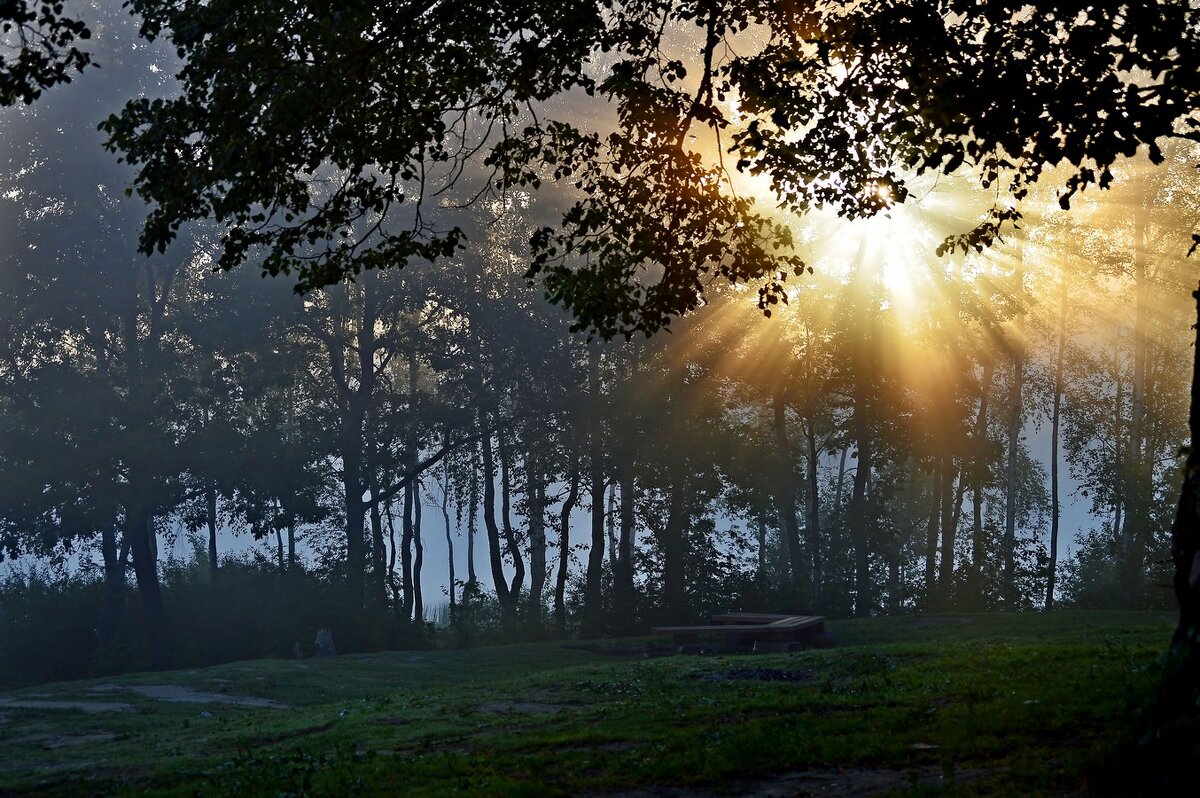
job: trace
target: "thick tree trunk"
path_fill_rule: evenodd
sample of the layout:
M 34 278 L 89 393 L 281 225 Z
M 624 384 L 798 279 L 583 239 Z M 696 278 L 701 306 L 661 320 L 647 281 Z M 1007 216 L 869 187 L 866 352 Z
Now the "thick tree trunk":
M 580 485 L 580 461 L 578 445 L 572 448 L 571 459 L 571 468 L 568 491 L 561 508 L 559 522 L 558 557 L 554 601 L 555 622 L 560 631 L 565 631 L 567 618 L 565 600 L 565 589 L 568 571 L 570 546 L 570 523 L 571 515 L 578 500 Z
M 1165 777 L 1168 784 L 1160 794 L 1189 794 L 1194 783 L 1193 738 L 1200 697 L 1200 289 L 1193 293 L 1197 306 L 1197 323 L 1193 359 L 1189 420 L 1190 445 L 1187 453 L 1180 496 L 1171 532 L 1171 552 L 1173 567 L 1172 586 L 1179 610 L 1178 620 L 1171 642 L 1153 719 L 1155 736 L 1174 733 L 1180 740 L 1164 739 L 1155 741 L 1165 744 L 1168 767 L 1174 770 Z
M 772 429 L 775 437 L 776 457 L 776 498 L 781 532 L 786 542 L 790 561 L 792 602 L 798 605 L 805 603 L 809 579 L 808 565 L 800 537 L 797 514 L 798 510 L 794 471 L 794 458 L 787 429 L 786 408 L 781 391 L 776 390 L 772 398 L 773 420 Z
M 125 538 L 129 541 L 138 590 L 145 618 L 146 629 L 151 651 L 152 667 L 159 669 L 170 666 L 171 650 L 166 610 L 157 570 L 156 543 L 152 538 L 155 533 L 151 514 L 139 500 L 135 499 L 126 506 Z M 136 497 L 138 491 L 131 484 L 131 489 Z
M 107 525 L 101 531 L 101 549 L 103 561 L 105 588 L 103 605 L 101 609 L 97 631 L 97 636 L 101 645 L 108 643 L 113 639 L 121 617 L 124 605 L 125 581 L 125 568 L 118 551 L 116 528 Z
M 685 534 L 688 525 L 686 476 L 677 474 L 672 481 L 666 522 L 661 543 L 663 558 L 663 578 L 665 610 L 669 619 L 679 621 L 687 620 L 690 615 L 686 600 L 686 557 Z

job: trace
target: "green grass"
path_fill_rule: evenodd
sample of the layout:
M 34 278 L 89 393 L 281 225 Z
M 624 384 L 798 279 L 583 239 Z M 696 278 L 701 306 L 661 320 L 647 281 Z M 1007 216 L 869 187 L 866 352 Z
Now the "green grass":
M 1147 669 L 1168 640 L 1172 619 L 1162 613 L 1068 612 L 1049 614 L 887 618 L 829 623 L 837 648 L 785 654 L 614 660 L 551 643 L 456 651 L 400 652 L 301 661 L 261 660 L 211 668 L 48 685 L 0 694 L 0 794 L 333 795 L 351 794 L 492 795 L 650 794 L 645 788 L 672 788 L 667 794 L 744 794 L 782 783 L 794 792 L 858 788 L 872 793 L 916 785 L 904 794 L 971 795 L 1056 794 L 1085 791 L 1089 772 L 1135 730 L 1135 709 L 1152 687 Z M 265 698 L 289 705 L 288 709 L 164 702 L 126 688 L 174 685 L 205 693 Z M 129 709 L 93 715 L 70 709 L 15 708 L 12 701 L 118 701 Z M 786 680 L 728 677 L 749 671 Z

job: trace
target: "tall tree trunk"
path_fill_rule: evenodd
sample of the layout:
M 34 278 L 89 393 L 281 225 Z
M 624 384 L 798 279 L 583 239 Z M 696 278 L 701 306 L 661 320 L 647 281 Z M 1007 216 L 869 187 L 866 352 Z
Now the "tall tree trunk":
M 566 631 L 566 622 L 565 589 L 569 563 L 570 541 L 570 523 L 571 515 L 578 500 L 581 479 L 578 441 L 572 448 L 568 493 L 564 500 L 560 511 L 558 549 L 558 567 L 556 575 L 554 602 L 555 622 L 560 631 Z
M 688 499 L 685 474 L 676 473 L 671 482 L 667 518 L 661 543 L 664 561 L 663 568 L 664 602 L 668 618 L 678 621 L 687 619 L 690 614 L 686 600 L 685 562 L 686 550 L 684 535 L 689 522 L 687 510 Z
M 1064 388 L 1064 366 L 1066 343 L 1066 329 L 1068 302 L 1067 285 L 1065 275 L 1060 275 L 1060 300 L 1056 360 L 1053 393 L 1051 435 L 1051 524 L 1048 571 L 1045 604 L 1047 611 L 1054 606 L 1061 509 L 1060 502 L 1059 467 L 1059 446 L 1061 411 Z
M 930 503 L 926 537 L 924 577 L 925 583 L 925 603 L 927 607 L 934 603 L 937 583 L 937 552 L 939 521 L 941 509 L 943 492 L 941 486 L 941 481 L 944 468 L 941 463 L 946 455 L 940 455 L 935 462 L 939 465 L 930 476 L 929 485 Z
M 381 608 L 387 607 L 387 549 L 384 536 L 383 523 L 380 504 L 377 498 L 379 491 L 378 486 L 373 482 L 370 488 L 372 499 L 370 503 L 369 516 L 372 546 L 372 571 L 370 585 L 372 603 Z
M 504 536 L 506 553 L 512 560 L 514 571 L 509 590 L 515 608 L 519 600 L 525 577 L 525 566 L 521 551 L 520 544 L 511 520 L 511 450 L 506 429 L 500 428 L 497 432 L 501 471 L 502 505 L 501 519 Z
M 1170 651 L 1153 718 L 1155 730 L 1161 733 L 1176 729 L 1175 736 L 1184 738 L 1180 741 L 1166 740 L 1191 753 L 1197 708 L 1200 703 L 1200 289 L 1193 293 L 1197 308 L 1197 322 L 1193 356 L 1193 371 L 1190 396 L 1189 427 L 1190 439 L 1175 518 L 1171 528 L 1172 584 L 1179 611 L 1178 621 L 1171 640 Z M 1161 794 L 1189 794 L 1186 784 L 1194 784 L 1194 763 L 1185 752 L 1169 763 L 1177 770 L 1167 777 L 1172 782 Z M 1182 714 L 1185 720 L 1183 724 L 1178 722 Z
M 797 514 L 798 508 L 794 470 L 794 458 L 787 429 L 786 408 L 781 390 L 776 390 L 772 396 L 773 423 L 772 427 L 775 439 L 776 457 L 776 498 L 781 532 L 786 542 L 790 562 L 792 601 L 798 604 L 804 604 L 809 580 L 808 565 L 800 537 Z
M 1005 524 L 1001 556 L 1003 580 L 1001 593 L 1005 606 L 1014 610 L 1018 602 L 1016 587 L 1016 531 L 1019 466 L 1018 456 L 1021 432 L 1024 421 L 1024 383 L 1025 351 L 1022 319 L 1018 314 L 1011 343 L 1012 377 L 1009 386 L 1009 411 L 1006 450 Z M 1023 245 L 1019 245 L 1014 279 L 1023 287 Z
M 105 526 L 101 531 L 101 549 L 103 561 L 105 588 L 104 599 L 101 609 L 97 632 L 98 640 L 102 646 L 112 640 L 120 621 L 124 605 L 125 581 L 125 567 L 118 553 L 117 530 L 112 526 Z
M 393 609 L 399 611 L 403 605 L 403 595 L 395 574 L 395 567 L 397 554 L 396 533 L 391 498 L 385 503 L 384 514 L 387 522 L 389 538 L 388 586 L 391 596 Z
M 347 593 L 352 606 L 359 609 L 363 602 L 365 559 L 364 542 L 364 525 L 366 510 L 362 497 L 364 489 L 361 479 L 361 463 L 357 449 L 357 445 L 344 438 L 342 446 L 344 510 L 346 519 L 345 530 L 347 545 Z
M 168 667 L 171 659 L 168 620 L 157 570 L 156 543 L 152 538 L 155 533 L 151 513 L 137 496 L 140 492 L 134 486 L 139 484 L 135 479 L 130 481 L 130 488 L 135 498 L 126 505 L 125 539 L 129 541 L 140 600 L 143 608 L 153 667 L 157 669 Z
M 471 478 L 469 487 L 467 529 L 467 563 L 468 577 L 464 592 L 469 595 L 474 593 L 478 586 L 474 555 L 477 526 L 477 514 L 479 503 L 480 467 L 480 448 L 472 445 L 471 472 Z
M 1133 274 L 1135 290 L 1135 303 L 1133 333 L 1133 376 L 1130 393 L 1131 413 L 1125 459 L 1126 468 L 1124 526 L 1122 531 L 1119 567 L 1122 604 L 1128 608 L 1139 606 L 1144 589 L 1144 552 L 1149 529 L 1153 483 L 1151 458 L 1146 450 L 1146 393 L 1150 340 L 1147 259 L 1147 215 L 1143 201 L 1140 197 L 1134 211 L 1134 241 Z M 1144 193 L 1144 178 L 1140 182 Z
M 809 494 L 807 512 L 807 535 L 811 573 L 811 585 L 810 602 L 815 611 L 821 604 L 822 581 L 822 543 L 820 527 L 819 449 L 817 445 L 814 425 L 811 421 L 805 425 L 805 435 L 807 446 L 808 490 Z
M 590 491 L 592 507 L 591 522 L 591 536 L 586 575 L 584 603 L 584 632 L 589 636 L 598 634 L 602 628 L 601 583 L 605 540 L 604 520 L 605 482 L 602 442 L 602 415 L 600 391 L 600 374 L 601 356 L 598 344 L 592 341 L 589 345 L 589 369 L 588 376 L 590 403 L 589 433 Z
M 545 498 L 545 487 L 540 462 L 536 454 L 530 451 L 525 460 L 526 484 L 526 493 L 528 508 L 528 523 L 530 566 L 530 586 L 528 598 L 528 617 L 531 628 L 539 631 L 543 622 L 543 607 L 542 602 L 545 585 L 546 573 Z
M 971 595 L 978 607 L 982 607 L 982 576 L 984 541 L 983 510 L 984 500 L 984 486 L 988 468 L 988 415 L 994 372 L 995 361 L 990 352 L 981 352 L 982 370 L 980 385 L 980 397 L 973 434 L 972 469 L 972 526 Z
M 405 485 L 402 509 L 402 528 L 400 553 L 401 569 L 401 584 L 402 600 L 400 610 L 401 617 L 407 620 L 411 619 L 415 602 L 412 561 L 412 553 L 414 533 L 414 509 L 415 500 L 412 481 Z
M 500 530 L 495 517 L 495 488 L 496 468 L 491 437 L 485 412 L 481 409 L 479 413 L 479 427 L 482 434 L 483 481 L 483 518 L 487 533 L 491 574 L 495 590 L 505 625 L 510 628 L 514 619 L 513 603 L 504 572 L 500 535 Z
M 425 617 L 421 576 L 423 567 L 422 506 L 420 491 L 422 481 L 418 478 L 412 482 L 414 501 L 414 523 L 413 538 L 415 550 L 412 579 L 413 589 L 413 621 L 419 624 L 424 623 Z
M 450 484 L 449 467 L 443 460 L 443 474 L 441 511 L 444 523 L 447 552 L 447 561 L 449 576 L 449 596 L 450 620 L 451 625 L 455 624 L 457 607 L 456 598 L 456 587 L 454 549 L 451 520 L 449 510 Z
M 617 474 L 617 480 L 620 491 L 619 516 L 619 528 L 613 561 L 614 583 L 614 613 L 619 623 L 626 629 L 632 628 L 636 598 L 632 557 L 633 542 L 635 523 L 635 482 L 632 459 L 626 450 Z
M 206 517 L 208 532 L 208 554 L 211 580 L 215 583 L 218 571 L 218 558 L 217 535 L 218 520 L 217 515 L 217 493 L 215 485 L 210 483 L 205 489 Z
M 295 571 L 297 563 L 296 556 L 296 520 L 289 516 L 287 526 L 287 567 L 289 572 Z

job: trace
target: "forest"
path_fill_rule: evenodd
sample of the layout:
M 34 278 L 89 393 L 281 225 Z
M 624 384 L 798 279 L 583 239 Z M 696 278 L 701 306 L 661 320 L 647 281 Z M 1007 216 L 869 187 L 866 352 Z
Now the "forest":
M 318 629 L 331 629 L 340 653 L 635 635 L 733 610 L 821 615 L 829 618 L 1077 609 L 1192 610 L 1200 586 L 1185 576 L 1198 541 L 1179 488 L 1189 446 L 1200 190 L 1196 13 L 1188 2 L 1114 4 L 920 1 L 848 3 L 485 1 L 469 16 L 440 3 L 79 2 L 1 4 L 0 155 L 0 687 L 262 657 L 310 656 Z

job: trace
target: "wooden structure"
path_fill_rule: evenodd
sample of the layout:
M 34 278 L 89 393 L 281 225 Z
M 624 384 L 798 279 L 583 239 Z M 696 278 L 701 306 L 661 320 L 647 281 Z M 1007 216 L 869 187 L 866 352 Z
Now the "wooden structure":
M 677 646 L 697 645 L 701 638 L 721 638 L 731 649 L 763 651 L 783 651 L 816 639 L 824 633 L 824 618 L 819 616 L 807 616 L 755 613 L 728 613 L 711 616 L 711 625 L 653 627 L 654 634 L 670 634 Z

